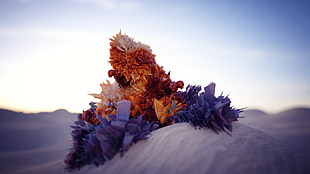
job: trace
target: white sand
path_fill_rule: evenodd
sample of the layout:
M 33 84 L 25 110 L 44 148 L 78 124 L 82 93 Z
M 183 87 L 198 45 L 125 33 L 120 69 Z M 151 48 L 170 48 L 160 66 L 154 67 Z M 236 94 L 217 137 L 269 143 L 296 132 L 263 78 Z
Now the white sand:
M 73 172 L 77 174 L 88 173 L 92 174 L 101 173 L 194 173 L 232 173 L 306 173 L 309 169 L 304 162 L 310 159 L 305 148 L 309 147 L 306 140 L 297 143 L 291 142 L 290 146 L 287 142 L 297 136 L 304 136 L 298 131 L 292 131 L 296 134 L 279 133 L 278 129 L 272 129 L 272 123 L 277 127 L 287 125 L 292 122 L 291 116 L 286 112 L 273 118 L 282 121 L 276 122 L 267 122 L 261 121 L 261 127 L 253 121 L 239 121 L 257 128 L 253 129 L 238 122 L 233 123 L 234 128 L 231 137 L 224 132 L 217 134 L 208 128 L 196 129 L 188 123 L 182 123 L 169 126 L 152 132 L 148 139 L 139 142 L 130 147 L 123 157 L 118 154 L 111 160 L 99 167 L 91 166 L 85 166 L 81 170 Z M 69 125 L 74 123 L 75 117 L 63 117 L 59 116 L 55 117 L 48 116 L 44 118 L 30 119 L 13 118 L 11 115 L 10 118 L 3 119 L 2 123 L 8 126 L 0 125 L 0 135 L 2 139 L 6 139 L 8 144 L 1 144 L 0 155 L 0 173 L 31 173 L 35 174 L 48 173 L 65 173 L 63 159 L 69 151 L 65 149 L 70 147 L 69 136 L 70 129 Z M 8 123 L 18 120 L 18 131 Z M 305 124 L 303 120 L 306 114 L 299 113 L 301 116 L 299 120 L 299 125 Z M 295 154 L 300 151 L 306 151 L 305 155 Z M 290 128 L 295 127 L 290 124 Z M 269 118 L 268 114 L 265 118 Z M 20 142 L 21 138 L 24 142 Z M 286 139 L 282 138 L 284 135 Z M 23 144 L 27 145 L 25 148 Z
M 310 173 L 310 125 L 310 108 L 294 108 L 275 114 L 255 114 L 252 112 L 242 114 L 245 118 L 239 120 L 240 123 L 247 125 L 254 128 L 262 131 L 271 136 L 275 139 L 280 142 L 282 146 L 286 147 L 290 154 L 294 155 L 295 158 L 302 167 L 302 173 Z
M 242 173 L 296 173 L 295 163 L 279 143 L 275 141 L 270 137 L 263 133 L 238 123 L 234 124 L 234 130 L 231 137 L 225 133 L 216 134 L 208 128 L 200 129 L 196 129 L 187 123 L 181 123 L 160 129 L 153 132 L 148 140 L 141 141 L 134 145 L 127 151 L 123 157 L 118 154 L 111 160 L 99 167 L 91 166 L 87 166 L 74 173 L 88 173 L 92 174 L 107 173 L 125 173 L 129 174 L 144 173 L 152 174 L 167 173 L 173 174 L 188 173 L 229 173 L 233 174 Z M 31 171 L 31 173 L 43 173 L 41 172 L 52 173 L 63 172 L 61 169 L 64 165 L 60 162 Z

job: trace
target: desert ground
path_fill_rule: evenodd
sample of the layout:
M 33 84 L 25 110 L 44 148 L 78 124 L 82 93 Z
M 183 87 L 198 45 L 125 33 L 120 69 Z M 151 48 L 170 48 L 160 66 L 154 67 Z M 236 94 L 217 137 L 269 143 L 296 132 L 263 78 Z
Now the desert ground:
M 293 108 L 274 114 L 269 114 L 262 111 L 249 109 L 240 114 L 239 122 L 233 122 L 234 127 L 231 136 L 223 132 L 217 134 L 208 128 L 196 128 L 188 123 L 179 123 L 153 131 L 147 140 L 141 141 L 131 146 L 127 152 L 122 157 L 118 154 L 112 159 L 101 166 L 86 166 L 70 173 L 89 173 L 93 174 L 100 173 L 148 173 L 224 173 L 310 173 L 310 132 L 310 108 Z M 0 114 L 0 136 L 1 140 L 0 151 L 0 173 L 69 173 L 64 170 L 64 158 L 68 154 L 71 143 L 70 127 L 76 119 L 77 113 L 70 113 L 63 109 L 48 113 L 27 114 L 1 109 Z

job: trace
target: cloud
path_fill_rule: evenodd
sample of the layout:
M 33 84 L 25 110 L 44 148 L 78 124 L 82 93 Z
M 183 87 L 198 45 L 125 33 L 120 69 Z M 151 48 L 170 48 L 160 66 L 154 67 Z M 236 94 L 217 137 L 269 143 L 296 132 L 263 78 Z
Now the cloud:
M 80 3 L 84 3 L 91 4 L 102 7 L 103 8 L 107 10 L 116 11 L 133 11 L 139 9 L 141 5 L 141 3 L 137 1 L 123 0 L 70 0 L 72 1 Z
M 91 31 L 87 31 L 69 30 L 58 28 L 50 28 L 34 27 L 19 29 L 21 28 L 10 28 L 0 27 L 0 37 L 11 37 L 15 38 L 32 37 L 40 37 L 51 38 L 74 39 L 93 40 L 97 40 L 99 36 L 102 36 L 102 33 L 95 32 Z
M 231 57 L 243 59 L 250 59 L 257 58 L 255 59 L 267 58 L 269 55 L 268 51 L 266 50 L 257 49 L 253 48 L 248 48 L 229 46 L 224 46 L 218 47 L 214 46 L 210 46 L 207 50 L 206 52 L 212 55 L 216 55 L 218 57 Z
M 19 37 L 24 36 L 26 35 L 25 31 L 18 30 L 14 29 L 4 28 L 0 28 L 0 36 L 11 37 Z

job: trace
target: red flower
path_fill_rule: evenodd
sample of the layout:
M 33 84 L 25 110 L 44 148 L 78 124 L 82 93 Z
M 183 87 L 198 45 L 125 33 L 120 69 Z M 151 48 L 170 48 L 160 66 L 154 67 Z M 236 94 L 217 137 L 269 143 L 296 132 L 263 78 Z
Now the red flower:
M 95 124 L 96 125 L 100 123 L 101 122 L 97 119 L 97 115 L 95 111 L 88 109 L 90 110 L 83 111 L 82 116 L 82 120 L 86 121 L 92 124 Z

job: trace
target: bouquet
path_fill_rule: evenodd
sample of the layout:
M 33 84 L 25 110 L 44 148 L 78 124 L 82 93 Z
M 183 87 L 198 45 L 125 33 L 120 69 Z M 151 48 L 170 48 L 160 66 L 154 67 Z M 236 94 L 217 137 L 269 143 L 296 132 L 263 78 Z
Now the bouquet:
M 172 81 L 170 77 L 170 72 L 166 73 L 164 69 L 156 63 L 155 56 L 149 46 L 140 42 L 137 42 L 132 38 L 120 32 L 110 39 L 110 58 L 109 62 L 113 68 L 107 72 L 110 78 L 114 78 L 113 84 L 108 80 L 100 85 L 102 89 L 101 93 L 97 94 L 89 94 L 100 101 L 90 103 L 90 108 L 78 116 L 78 119 L 72 127 L 72 137 L 73 145 L 71 150 L 65 160 L 67 170 L 79 169 L 85 165 L 93 164 L 98 166 L 103 164 L 112 158 L 118 153 L 123 154 L 133 144 L 141 140 L 146 139 L 151 132 L 159 128 L 182 122 L 188 122 L 196 127 L 207 127 L 218 133 L 222 131 L 228 133 L 232 131 L 232 122 L 237 120 L 242 109 L 236 109 L 230 106 L 231 102 L 228 96 L 215 96 L 215 83 L 211 83 L 202 90 L 201 86 L 188 85 L 184 91 L 179 90 L 184 87 L 183 81 Z

